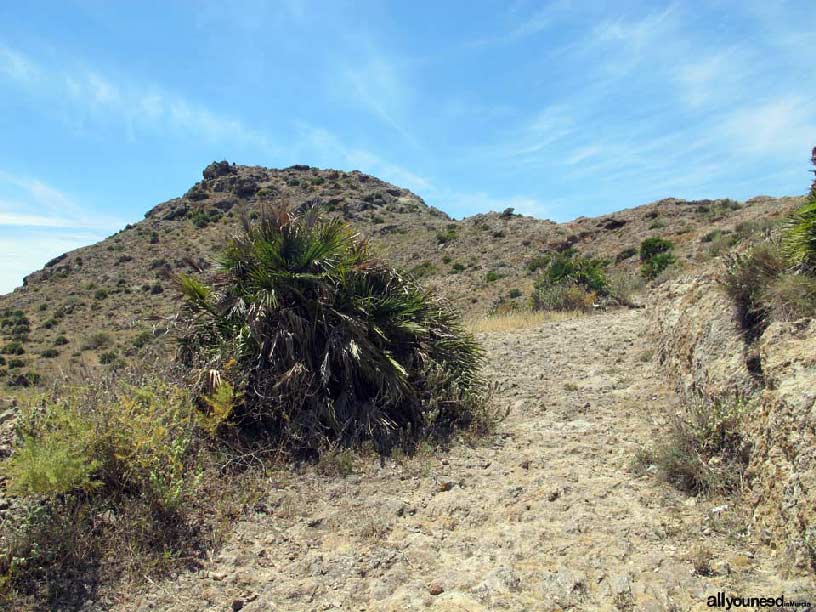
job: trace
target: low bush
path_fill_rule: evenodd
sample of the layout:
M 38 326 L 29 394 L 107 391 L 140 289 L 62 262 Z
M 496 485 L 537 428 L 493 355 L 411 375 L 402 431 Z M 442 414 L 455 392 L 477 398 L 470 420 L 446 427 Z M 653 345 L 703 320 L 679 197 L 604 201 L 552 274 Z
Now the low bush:
M 211 519 L 224 520 L 218 504 L 199 495 L 204 466 L 199 433 L 200 416 L 187 392 L 168 383 L 147 379 L 129 381 L 108 379 L 90 387 L 60 389 L 55 393 L 40 396 L 21 406 L 18 418 L 19 441 L 11 457 L 0 463 L 0 473 L 6 480 L 7 493 L 18 497 L 17 519 L 1 525 L 3 548 L 0 554 L 0 595 L 17 602 L 34 601 L 45 607 L 77 608 L 89 597 L 85 587 L 95 589 L 103 573 L 111 580 L 128 576 L 141 579 L 147 574 L 162 574 L 164 569 L 179 568 L 214 543 Z M 226 483 L 221 486 L 222 498 L 230 491 Z
M 531 303 L 533 310 L 558 311 L 576 311 L 587 312 L 593 310 L 598 293 L 573 285 L 546 285 L 536 289 L 532 296 Z
M 763 291 L 762 300 L 765 304 L 772 320 L 783 321 L 793 321 L 803 318 L 813 318 L 816 314 L 816 278 L 806 275 L 786 272 L 771 281 Z
M 707 253 L 710 257 L 717 257 L 727 252 L 735 245 L 739 242 L 740 238 L 738 234 L 725 232 L 717 232 L 711 239 L 708 244 Z
M 443 232 L 437 232 L 436 236 L 436 240 L 438 244 L 445 244 L 454 240 L 457 238 L 457 234 L 456 230 L 452 228 L 448 228 Z
M 96 332 L 87 337 L 81 346 L 81 350 L 95 350 L 110 347 L 113 343 L 113 338 L 111 334 L 107 332 L 101 331 L 100 332 Z
M 749 341 L 761 335 L 769 321 L 770 308 L 766 300 L 768 287 L 786 270 L 786 262 L 777 245 L 772 242 L 762 242 L 746 252 L 731 254 L 726 260 L 723 282 L 727 293 L 734 301 L 742 328 L 745 330 Z
M 676 261 L 672 253 L 673 245 L 670 241 L 659 237 L 652 237 L 643 240 L 640 247 L 641 274 L 645 279 L 652 280 L 661 274 L 668 267 Z
M 342 219 L 323 220 L 316 209 L 299 218 L 282 206 L 263 210 L 256 224 L 245 218 L 242 232 L 229 241 L 221 258 L 221 270 L 214 286 L 207 286 L 192 277 L 183 277 L 182 290 L 188 301 L 182 315 L 180 359 L 204 380 L 218 379 L 230 384 L 240 398 L 228 417 L 246 437 L 259 436 L 295 453 L 309 453 L 335 445 L 357 445 L 369 440 L 384 454 L 397 444 L 408 445 L 425 436 L 450 432 L 453 427 L 473 425 L 483 406 L 483 383 L 479 373 L 482 352 L 450 307 L 412 281 L 369 256 L 369 248 Z M 205 382 L 197 390 L 207 391 Z
M 750 445 L 743 433 L 743 421 L 751 406 L 740 399 L 707 404 L 700 401 L 690 404 L 683 414 L 675 415 L 668 432 L 651 453 L 651 459 L 659 469 L 664 478 L 682 490 L 693 494 L 728 493 L 738 490 L 741 486 L 750 455 Z
M 4 346 L 0 352 L 1 353 L 9 355 L 20 355 L 24 353 L 24 349 L 23 344 L 19 341 L 13 341 L 8 343 Z
M 540 275 L 535 282 L 531 302 L 533 310 L 577 310 L 586 311 L 592 309 L 598 296 L 609 296 L 608 280 L 605 269 L 609 262 L 580 255 L 575 251 L 571 249 L 552 255 L 545 255 L 546 261 L 542 266 Z

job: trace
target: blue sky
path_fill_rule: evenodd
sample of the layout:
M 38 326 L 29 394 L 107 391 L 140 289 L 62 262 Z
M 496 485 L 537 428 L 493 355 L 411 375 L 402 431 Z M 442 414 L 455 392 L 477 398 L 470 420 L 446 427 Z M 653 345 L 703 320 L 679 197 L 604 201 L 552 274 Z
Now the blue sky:
M 124 3 L 89 1 L 1 3 L 0 21 L 0 293 L 13 289 L 24 275 L 65 250 L 93 242 L 134 221 L 155 204 L 183 193 L 213 159 L 280 167 L 298 163 L 368 172 L 410 189 L 455 217 L 511 206 L 524 213 L 557 220 L 600 214 L 670 196 L 690 198 L 801 194 L 807 190 L 809 149 L 816 144 L 816 4 L 810 0 L 749 0 L 488 2 L 194 1 Z

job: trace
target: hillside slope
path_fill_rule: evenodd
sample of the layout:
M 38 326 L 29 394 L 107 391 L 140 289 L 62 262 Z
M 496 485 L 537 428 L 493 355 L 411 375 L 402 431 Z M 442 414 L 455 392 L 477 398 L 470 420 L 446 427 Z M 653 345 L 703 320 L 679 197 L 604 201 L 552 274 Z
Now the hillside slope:
M 455 221 L 411 192 L 362 173 L 295 166 L 280 170 L 217 163 L 206 167 L 203 179 L 182 196 L 154 206 L 143 220 L 98 243 L 62 255 L 25 279 L 24 286 L 0 298 L 0 329 L 3 346 L 18 340 L 17 355 L 6 355 L 6 364 L 0 363 L 0 379 L 17 386 L 83 365 L 92 366 L 129 359 L 146 345 L 160 342 L 179 303 L 175 280 L 177 273 L 212 273 L 214 260 L 226 237 L 237 227 L 241 216 L 282 198 L 301 211 L 315 206 L 333 215 L 342 215 L 374 243 L 379 253 L 402 269 L 412 272 L 448 297 L 469 316 L 483 315 L 515 288 L 520 303 L 528 297 L 535 277 L 527 268 L 533 256 L 571 246 L 587 254 L 608 258 L 619 268 L 636 271 L 638 244 L 646 236 L 663 235 L 676 243 L 681 266 L 707 258 L 712 243 L 702 241 L 716 231 L 741 231 L 785 214 L 801 199 L 757 197 L 741 205 L 730 200 L 688 201 L 669 199 L 595 218 L 581 218 L 562 224 L 528 217 L 491 212 Z

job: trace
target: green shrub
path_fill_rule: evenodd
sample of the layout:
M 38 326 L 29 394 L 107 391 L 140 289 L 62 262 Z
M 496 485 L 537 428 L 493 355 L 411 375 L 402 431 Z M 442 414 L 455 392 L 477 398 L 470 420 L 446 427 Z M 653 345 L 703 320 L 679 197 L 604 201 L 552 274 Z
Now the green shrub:
M 127 491 L 138 494 L 165 508 L 175 507 L 184 495 L 191 466 L 185 464 L 186 455 L 190 450 L 199 417 L 187 393 L 176 387 L 157 382 L 141 387 L 120 384 L 100 393 L 98 389 L 67 389 L 60 398 L 45 398 L 45 411 L 33 405 L 21 417 L 22 452 L 16 451 L 10 459 L 0 464 L 3 475 L 8 479 L 8 489 L 15 495 L 38 495 L 53 496 L 82 490 L 86 492 L 104 487 L 108 490 Z
M 137 349 L 141 349 L 148 344 L 153 340 L 154 336 L 152 332 L 147 330 L 144 330 L 135 337 L 132 342 L 132 346 Z
M 55 338 L 54 343 L 55 346 L 63 346 L 69 343 L 69 340 L 64 335 L 60 335 Z
M 550 259 L 548 255 L 539 255 L 533 257 L 528 263 L 526 267 L 528 273 L 533 273 L 546 266 Z
M 642 240 L 639 251 L 641 262 L 646 262 L 655 256 L 673 250 L 673 244 L 668 240 L 658 237 L 653 237 Z
M 502 277 L 495 271 L 491 271 L 486 272 L 485 278 L 486 282 L 494 282 L 500 278 Z
M 54 349 L 44 349 L 40 354 L 41 357 L 48 358 L 54 358 L 58 356 L 60 352 Z
M 27 373 L 11 376 L 10 374 L 7 384 L 11 387 L 28 387 L 38 385 L 41 380 L 41 374 L 34 372 L 25 372 Z
M 5 366 L 7 362 L 6 361 L 5 357 L 4 357 L 0 355 L 0 366 Z
M 101 301 L 107 298 L 109 294 L 107 290 L 103 288 L 100 288 L 95 291 L 94 295 L 94 299 L 98 301 Z
M 510 299 L 514 299 L 518 298 L 522 296 L 522 292 L 519 288 L 514 288 L 509 291 L 508 296 Z
M 712 241 L 716 238 L 720 236 L 724 233 L 722 230 L 717 229 L 709 232 L 705 234 L 701 237 L 700 241 L 704 243 L 708 243 Z
M 608 264 L 606 260 L 594 259 L 580 255 L 571 249 L 547 257 L 540 279 L 536 282 L 536 286 L 553 285 L 572 285 L 601 294 L 606 294 L 608 281 L 605 270 Z
M 18 358 L 10 358 L 8 361 L 8 365 L 9 369 L 19 369 L 25 367 L 26 363 L 25 360 Z
M 115 362 L 117 358 L 117 351 L 107 351 L 100 354 L 99 359 L 100 364 L 111 364 Z
M 212 288 L 190 277 L 183 277 L 182 290 L 187 299 L 180 352 L 182 363 L 206 374 L 215 370 L 242 398 L 232 412 L 232 419 L 244 433 L 268 436 L 290 450 L 323 448 L 334 443 L 354 445 L 370 439 L 380 452 L 388 452 L 396 443 L 408 444 L 428 434 L 449 432 L 452 426 L 470 424 L 482 405 L 481 351 L 453 310 L 408 278 L 370 257 L 368 247 L 342 219 L 323 220 L 316 209 L 299 218 L 283 208 L 263 211 L 257 223 L 244 222 L 244 232 L 229 241 L 221 258 L 221 273 Z
M 726 252 L 739 242 L 740 238 L 736 233 L 717 232 L 715 236 L 709 241 L 709 245 L 707 249 L 708 255 L 712 257 L 716 257 Z
M 655 255 L 641 265 L 641 275 L 647 279 L 655 279 L 672 264 L 676 261 L 674 256 L 670 253 L 660 253 Z
M 0 351 L 1 353 L 11 355 L 20 355 L 24 353 L 24 349 L 23 344 L 19 341 L 13 341 L 6 344 Z
M 465 270 L 466 269 L 465 265 L 459 262 L 454 262 L 451 268 L 454 273 L 459 273 Z
M 673 244 L 668 240 L 658 237 L 652 237 L 643 240 L 640 247 L 641 275 L 647 279 L 654 279 L 660 274 L 669 266 L 675 262 L 675 257 L 670 253 L 673 249 Z
M 535 282 L 531 304 L 535 310 L 591 310 L 598 296 L 608 296 L 608 280 L 605 270 L 608 264 L 605 260 L 595 259 L 579 255 L 573 248 L 556 254 L 543 256 L 545 259 L 540 276 Z

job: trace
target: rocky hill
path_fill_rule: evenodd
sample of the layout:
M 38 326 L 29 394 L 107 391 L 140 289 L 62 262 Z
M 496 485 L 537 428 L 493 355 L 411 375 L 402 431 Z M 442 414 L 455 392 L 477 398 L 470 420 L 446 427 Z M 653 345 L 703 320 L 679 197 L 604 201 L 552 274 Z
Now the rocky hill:
M 455 220 L 409 191 L 357 171 L 343 172 L 297 165 L 280 170 L 218 162 L 206 167 L 202 179 L 183 195 L 154 206 L 141 221 L 96 244 L 61 255 L 24 279 L 24 286 L 0 298 L 0 323 L 4 346 L 16 342 L 0 367 L 0 375 L 8 384 L 21 386 L 83 364 L 91 367 L 128 360 L 146 345 L 160 343 L 179 302 L 175 279 L 178 273 L 212 274 L 217 253 L 244 213 L 251 217 L 259 207 L 284 198 L 300 211 L 315 207 L 347 219 L 375 244 L 381 256 L 437 288 L 472 318 L 487 313 L 501 300 L 525 301 L 536 277 L 530 262 L 543 253 L 574 247 L 582 253 L 610 259 L 614 268 L 635 272 L 638 265 L 637 248 L 644 237 L 659 235 L 674 241 L 681 268 L 715 256 L 719 245 L 742 233 L 755 231 L 790 211 L 801 199 L 757 197 L 740 204 L 731 200 L 690 201 L 667 199 L 596 218 L 580 217 L 564 224 L 514 214 L 512 209 Z

